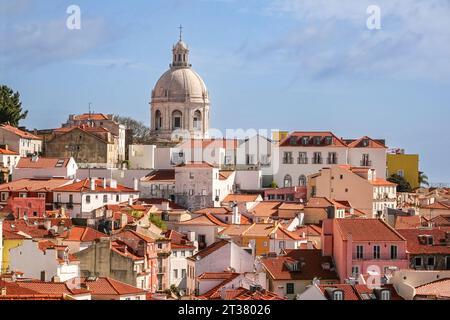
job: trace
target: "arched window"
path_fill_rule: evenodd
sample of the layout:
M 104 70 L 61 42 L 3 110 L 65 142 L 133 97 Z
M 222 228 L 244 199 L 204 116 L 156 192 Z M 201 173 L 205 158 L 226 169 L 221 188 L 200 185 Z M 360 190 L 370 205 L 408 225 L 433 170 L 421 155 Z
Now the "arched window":
M 292 185 L 292 177 L 290 175 L 286 175 L 284 178 L 284 187 L 291 187 Z
M 299 186 L 306 186 L 307 180 L 307 179 L 305 175 L 300 175 L 299 180 Z
M 200 111 L 198 110 L 196 111 L 195 111 L 193 119 L 193 125 L 194 129 L 199 130 L 203 129 L 202 128 L 202 115 Z
M 155 113 L 155 130 L 161 130 L 162 126 L 162 118 L 161 113 L 158 109 Z
M 172 113 L 172 130 L 181 129 L 182 127 L 182 113 L 179 111 L 177 110 Z

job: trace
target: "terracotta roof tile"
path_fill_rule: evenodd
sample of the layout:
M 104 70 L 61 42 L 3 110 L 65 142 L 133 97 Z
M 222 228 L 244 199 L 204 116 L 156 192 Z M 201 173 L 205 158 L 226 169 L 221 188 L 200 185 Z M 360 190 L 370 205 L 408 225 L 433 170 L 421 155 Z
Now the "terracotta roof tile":
M 65 179 L 54 178 L 50 179 L 24 179 L 18 180 L 0 185 L 0 191 L 8 191 L 17 192 L 21 191 L 26 192 L 49 192 L 54 190 L 71 182 L 73 180 Z
M 336 136 L 331 132 L 293 132 L 280 142 L 280 147 L 315 147 L 322 146 L 347 147 L 347 144 L 342 140 Z M 309 140 L 307 144 L 301 144 L 301 137 L 309 137 Z M 320 144 L 316 145 L 314 142 L 314 137 L 320 137 Z M 325 138 L 331 138 L 331 144 L 325 143 Z M 293 139 L 296 139 L 294 144 Z
M 3 129 L 16 135 L 21 137 L 22 138 L 37 140 L 42 140 L 41 138 L 37 136 L 27 132 L 21 130 L 17 128 L 7 124 L 2 124 L 1 126 L 0 124 L 0 129 Z
M 109 237 L 107 235 L 89 227 L 74 226 L 63 234 L 61 235 L 64 239 L 64 241 L 74 241 L 87 242 L 91 242 L 97 239 L 105 237 Z
M 447 279 L 442 279 L 426 284 L 419 286 L 415 288 L 416 292 L 416 295 L 423 296 L 434 296 L 438 298 L 443 298 L 450 299 L 450 278 L 445 278 Z
M 70 158 L 44 158 L 38 157 L 37 160 L 32 161 L 34 160 L 33 159 L 29 157 L 27 158 L 21 158 L 18 163 L 16 167 L 20 169 L 25 168 L 36 168 L 34 169 L 43 168 L 67 167 L 67 166 L 69 162 Z
M 330 256 L 322 256 L 322 253 L 320 249 L 297 249 L 295 250 L 286 250 L 286 255 L 275 257 L 268 257 L 262 258 L 261 262 L 267 271 L 270 277 L 275 280 L 310 280 L 317 278 L 327 280 L 340 280 L 336 272 L 322 267 L 325 262 L 331 266 L 334 265 Z M 289 270 L 286 264 L 290 262 L 298 262 L 298 271 L 293 271 Z
M 213 253 L 231 242 L 224 240 L 220 240 L 210 245 L 193 256 L 188 258 L 188 259 L 196 261 L 197 259 L 201 259 Z
M 162 170 L 155 170 L 149 173 L 149 174 L 140 180 L 143 182 L 163 181 L 168 182 L 175 182 L 175 170 L 173 169 L 169 169 L 165 170 L 161 169 Z
M 351 234 L 353 241 L 403 241 L 405 240 L 398 232 L 383 221 L 379 219 L 360 219 L 356 218 L 354 219 L 334 219 L 335 222 L 340 229 L 343 239 L 347 239 L 348 235 Z
M 5 155 L 19 155 L 19 154 L 11 150 L 8 150 L 0 148 L 0 154 Z
M 53 191 L 60 192 L 115 192 L 134 193 L 139 191 L 117 184 L 117 188 L 112 188 L 108 183 L 106 187 L 107 188 L 103 188 L 103 183 L 102 179 L 96 179 L 95 182 L 96 183 L 95 190 L 90 189 L 90 179 L 85 179 L 80 181 L 57 188 Z
M 253 202 L 257 201 L 260 196 L 259 194 L 229 194 L 229 195 L 225 197 L 225 199 L 221 202 Z
M 411 254 L 450 254 L 450 246 L 446 244 L 445 240 L 446 238 L 446 231 L 439 228 L 427 229 L 429 228 L 418 228 L 416 229 L 402 229 L 396 230 L 407 240 L 407 251 Z M 433 244 L 428 245 L 425 239 L 421 243 L 421 236 L 433 236 Z

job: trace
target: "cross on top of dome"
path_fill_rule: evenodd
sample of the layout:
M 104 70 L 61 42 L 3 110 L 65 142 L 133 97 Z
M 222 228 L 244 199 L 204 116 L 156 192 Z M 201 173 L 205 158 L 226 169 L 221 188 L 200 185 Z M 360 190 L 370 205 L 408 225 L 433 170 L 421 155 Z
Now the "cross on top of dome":
M 184 41 L 182 39 L 183 31 L 183 27 L 181 24 L 179 28 L 180 30 L 179 40 L 177 43 L 173 48 L 173 60 L 171 66 L 171 68 L 188 68 L 192 66 L 189 63 L 189 51 L 188 47 Z

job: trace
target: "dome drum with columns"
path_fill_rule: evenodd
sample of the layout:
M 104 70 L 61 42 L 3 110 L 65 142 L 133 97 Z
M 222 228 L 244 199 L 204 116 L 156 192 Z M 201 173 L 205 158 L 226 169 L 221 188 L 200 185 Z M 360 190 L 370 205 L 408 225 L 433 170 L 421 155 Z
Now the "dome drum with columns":
M 193 70 L 189 61 L 189 50 L 186 44 L 182 40 L 180 34 L 180 39 L 177 44 L 173 47 L 173 60 L 169 70 L 163 74 L 156 84 L 152 92 L 151 103 L 151 131 L 153 136 L 161 139 L 170 140 L 174 138 L 173 135 L 174 131 L 183 130 L 189 133 L 190 138 L 207 138 L 209 127 L 209 98 L 207 88 L 201 77 Z

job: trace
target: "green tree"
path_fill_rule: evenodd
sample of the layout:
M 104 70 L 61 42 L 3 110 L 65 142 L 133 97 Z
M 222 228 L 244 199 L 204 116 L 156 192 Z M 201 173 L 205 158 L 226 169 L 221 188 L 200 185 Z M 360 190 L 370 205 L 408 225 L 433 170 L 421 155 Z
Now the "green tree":
M 428 177 L 424 172 L 419 171 L 419 179 L 418 177 L 419 186 L 427 186 L 427 187 L 429 186 Z
M 172 284 L 170 288 L 170 292 L 177 296 L 179 298 L 181 297 L 180 290 L 176 285 Z
M 116 121 L 126 126 L 128 130 L 130 130 L 133 142 L 134 143 L 146 143 L 150 141 L 150 128 L 146 126 L 143 122 L 139 121 L 136 120 L 130 117 L 125 117 L 117 115 L 114 116 L 115 121 Z
M 19 92 L 14 92 L 12 89 L 5 85 L 0 85 L 0 124 L 8 123 L 13 126 L 17 127 L 19 125 L 19 121 L 26 118 L 28 111 L 23 111 Z
M 276 182 L 274 181 L 272 181 L 270 185 L 271 188 L 278 188 L 278 186 Z
M 152 214 L 150 216 L 150 222 L 158 227 L 163 230 L 167 230 L 167 226 L 165 222 L 158 216 L 153 214 Z
M 397 185 L 397 192 L 411 192 L 412 190 L 412 189 L 408 181 L 405 180 L 405 178 L 399 175 L 396 174 L 392 174 L 387 180 L 393 183 L 396 183 Z

